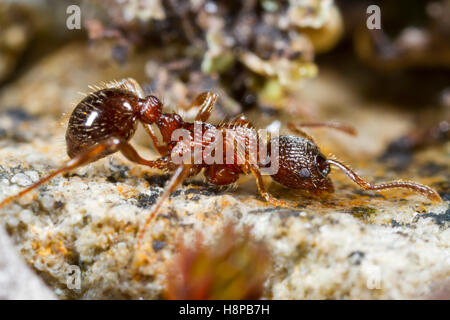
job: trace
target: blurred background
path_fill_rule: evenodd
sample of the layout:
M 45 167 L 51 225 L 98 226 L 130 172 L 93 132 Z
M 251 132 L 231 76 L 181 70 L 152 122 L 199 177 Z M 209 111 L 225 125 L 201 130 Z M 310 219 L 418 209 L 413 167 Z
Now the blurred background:
M 187 117 L 194 115 L 196 110 L 186 110 L 190 100 L 201 91 L 214 90 L 222 96 L 213 116 L 213 121 L 221 121 L 242 112 L 248 113 L 258 125 L 267 125 L 275 119 L 343 120 L 359 127 L 363 138 L 365 132 L 382 136 L 367 145 L 365 140 L 359 145 L 361 154 L 377 154 L 388 148 L 413 149 L 447 139 L 450 98 L 449 68 L 450 64 L 450 1 L 388 1 L 274 0 L 214 1 L 201 0 L 59 1 L 54 0 L 16 1 L 1 0 L 0 5 L 0 106 L 1 110 L 18 108 L 34 115 L 46 114 L 58 117 L 70 111 L 79 98 L 77 91 L 87 92 L 87 86 L 125 77 L 135 77 L 147 91 L 155 93 L 164 99 L 165 103 Z M 380 22 L 382 29 L 368 30 L 368 19 Z M 380 9 L 376 18 L 366 10 L 375 3 Z

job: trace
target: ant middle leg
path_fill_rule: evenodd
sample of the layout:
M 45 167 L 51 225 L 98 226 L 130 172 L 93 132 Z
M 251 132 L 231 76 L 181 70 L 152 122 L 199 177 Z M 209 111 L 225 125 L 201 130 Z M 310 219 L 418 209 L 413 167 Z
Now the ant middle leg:
M 146 231 L 153 220 L 156 216 L 163 203 L 167 200 L 172 192 L 189 176 L 192 165 L 186 164 L 182 164 L 177 167 L 174 173 L 168 183 L 162 195 L 158 199 L 152 210 L 146 219 L 144 225 L 139 229 L 135 246 L 136 254 L 140 254 L 142 244 Z M 135 264 L 139 264 L 139 259 Z M 140 257 L 135 256 L 136 259 Z
M 152 140 L 154 146 L 160 155 L 163 156 L 167 155 L 169 151 L 168 150 L 168 146 L 166 145 L 161 144 L 151 124 L 142 123 L 147 133 L 150 137 Z

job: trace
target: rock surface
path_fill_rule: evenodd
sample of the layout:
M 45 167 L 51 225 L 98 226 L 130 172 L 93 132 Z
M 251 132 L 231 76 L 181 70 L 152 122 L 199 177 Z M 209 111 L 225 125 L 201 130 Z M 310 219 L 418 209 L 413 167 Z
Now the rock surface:
M 0 228 L 0 299 L 3 300 L 8 299 L 12 300 L 21 299 L 55 299 L 54 295 L 38 276 L 25 264 L 21 256 L 16 251 L 11 240 L 3 229 L 4 228 Z

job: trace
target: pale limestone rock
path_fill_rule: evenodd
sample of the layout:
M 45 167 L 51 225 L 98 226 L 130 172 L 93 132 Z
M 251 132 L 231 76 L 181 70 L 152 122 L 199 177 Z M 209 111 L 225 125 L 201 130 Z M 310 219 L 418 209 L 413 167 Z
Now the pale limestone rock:
M 295 209 L 274 208 L 266 204 L 257 194 L 253 179 L 245 178 L 237 190 L 215 190 L 203 184 L 188 184 L 180 188 L 162 208 L 160 217 L 149 227 L 145 247 L 151 263 L 139 269 L 140 278 L 134 277 L 131 266 L 137 229 L 147 215 L 167 178 L 160 173 L 129 163 L 119 154 L 77 170 L 66 177 L 58 177 L 38 190 L 1 210 L 0 219 L 7 227 L 26 261 L 44 277 L 59 298 L 160 298 L 164 287 L 167 267 L 175 253 L 174 243 L 178 236 L 183 236 L 189 245 L 197 231 L 202 232 L 207 243 L 212 243 L 225 224 L 231 221 L 237 223 L 237 231 L 249 226 L 254 238 L 265 241 L 274 259 L 273 270 L 266 284 L 265 297 L 280 299 L 375 299 L 423 298 L 435 293 L 437 284 L 446 283 L 450 275 L 449 254 L 448 203 L 432 204 L 423 197 L 400 191 L 382 195 L 372 195 L 367 192 L 361 193 L 340 174 L 332 174 L 336 184 L 336 193 L 328 198 L 320 199 L 272 185 L 270 189 L 277 197 L 298 201 L 300 206 Z M 18 143 L 13 140 L 2 140 L 0 151 L 0 200 L 24 188 L 12 180 L 15 175 L 32 171 L 42 177 L 65 160 L 63 144 L 57 142 L 64 133 L 64 129 L 53 125 L 50 120 L 33 119 L 29 125 L 38 132 L 32 141 Z M 80 289 L 68 289 L 68 275 L 73 268 L 79 268 L 81 277 Z M 369 176 L 383 173 L 375 162 L 364 166 L 359 162 L 360 171 Z M 437 149 L 420 154 L 420 162 L 436 158 Z M 157 156 L 148 149 L 137 147 L 144 157 L 151 158 Z M 50 128 L 50 132 L 42 133 L 38 126 Z M 393 175 L 386 172 L 381 180 Z M 428 181 L 440 181 L 438 177 Z
M 0 228 L 0 300 L 9 299 L 7 300 L 38 299 L 55 299 L 54 295 L 38 276 L 38 275 L 29 268 L 24 262 L 21 256 L 17 253 L 11 240 L 3 229 L 4 228 Z

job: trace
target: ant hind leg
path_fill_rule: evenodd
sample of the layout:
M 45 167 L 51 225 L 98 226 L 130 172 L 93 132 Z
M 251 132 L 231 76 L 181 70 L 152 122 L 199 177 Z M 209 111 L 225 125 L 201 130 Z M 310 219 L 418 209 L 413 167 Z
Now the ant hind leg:
M 97 160 L 102 157 L 106 154 L 110 154 L 116 151 L 114 146 L 116 146 L 115 141 L 119 139 L 108 139 L 101 143 L 95 145 L 82 152 L 68 161 L 65 165 L 51 173 L 37 182 L 15 195 L 5 198 L 0 204 L 0 208 L 2 207 L 11 201 L 24 195 L 48 181 L 56 176 L 61 173 L 63 173 Z
M 63 166 L 17 194 L 8 197 L 1 202 L 0 203 L 0 208 L 13 200 L 18 198 L 39 187 L 39 186 L 60 174 L 74 169 L 95 161 L 105 156 L 116 152 L 121 151 L 127 159 L 133 162 L 162 170 L 171 170 L 170 163 L 163 158 L 153 161 L 146 160 L 139 156 L 136 150 L 126 141 L 119 138 L 111 137 L 81 152 L 70 160 Z
M 144 239 L 145 233 L 148 227 L 153 220 L 156 216 L 163 203 L 168 199 L 170 195 L 189 175 L 192 165 L 183 164 L 178 166 L 168 183 L 162 195 L 158 199 L 152 210 L 146 219 L 144 225 L 139 229 L 135 246 L 135 266 L 139 265 L 141 248 Z

